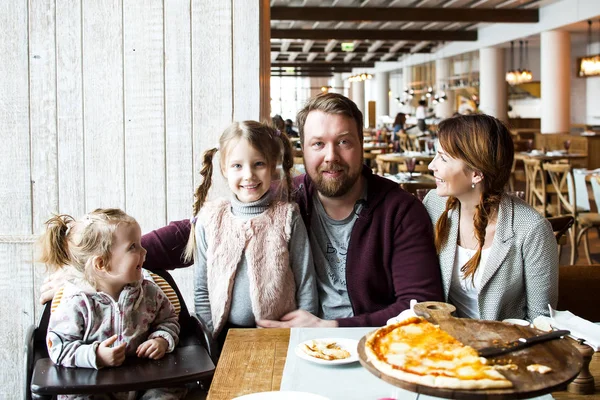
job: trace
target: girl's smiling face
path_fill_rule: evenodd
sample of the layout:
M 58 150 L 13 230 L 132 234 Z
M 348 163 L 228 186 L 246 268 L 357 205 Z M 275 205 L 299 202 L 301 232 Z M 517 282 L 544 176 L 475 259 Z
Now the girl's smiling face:
M 239 201 L 246 203 L 257 201 L 269 190 L 271 183 L 272 176 L 274 172 L 274 166 L 269 166 L 265 157 L 245 139 L 241 139 L 234 143 L 227 149 L 226 160 L 223 173 L 228 183 L 229 188 L 236 196 Z

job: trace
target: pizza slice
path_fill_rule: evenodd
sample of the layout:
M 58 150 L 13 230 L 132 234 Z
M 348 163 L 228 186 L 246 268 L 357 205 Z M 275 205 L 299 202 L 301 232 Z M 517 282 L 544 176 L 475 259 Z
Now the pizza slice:
M 449 334 L 438 327 L 419 317 L 414 317 L 398 323 L 380 328 L 367 337 L 365 348 L 366 355 L 373 366 L 386 375 L 405 381 L 438 388 L 459 389 L 487 389 L 512 387 L 512 383 L 491 366 L 486 364 L 487 360 L 479 356 L 476 350 L 463 344 Z

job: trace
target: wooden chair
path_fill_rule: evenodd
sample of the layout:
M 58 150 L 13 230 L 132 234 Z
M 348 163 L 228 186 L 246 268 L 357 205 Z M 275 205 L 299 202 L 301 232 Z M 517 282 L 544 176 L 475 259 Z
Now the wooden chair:
M 560 250 L 560 246 L 566 243 L 566 237 L 563 235 L 570 229 L 574 222 L 573 216 L 569 215 L 564 215 L 562 216 L 550 217 L 546 219 L 551 223 L 551 225 L 557 242 Z
M 547 198 L 548 185 L 546 179 L 546 175 L 542 168 L 542 162 L 537 159 L 524 159 L 524 165 L 526 177 L 526 201 L 546 218 L 551 214 L 548 209 Z
M 408 134 L 399 131 L 398 136 L 399 140 L 399 144 L 401 152 L 409 151 L 413 151 L 414 149 L 414 145 L 413 147 L 412 142 Z
M 560 164 L 544 163 L 543 168 L 548 174 L 551 182 L 554 187 L 559 203 L 559 208 L 558 212 L 562 215 L 564 214 L 571 215 L 574 219 L 574 223 L 570 230 L 571 255 L 570 264 L 574 264 L 577 256 L 578 246 L 581 239 L 584 238 L 584 250 L 588 263 L 592 264 L 589 248 L 587 233 L 590 228 L 595 227 L 600 227 L 600 214 L 588 212 L 580 212 L 577 206 L 577 196 L 575 188 L 575 182 L 571 165 L 565 164 Z M 567 190 L 570 184 L 572 190 Z
M 532 141 L 528 140 L 515 140 L 513 141 L 515 153 L 526 151 L 530 150 L 531 144 L 532 146 Z M 515 175 L 517 168 L 517 164 L 521 164 L 520 159 L 514 158 L 511 168 L 511 174 L 509 180 L 509 185 L 510 191 L 515 191 L 514 183 L 515 179 Z
M 98 370 L 87 368 L 67 368 L 55 365 L 48 355 L 45 339 L 51 312 L 52 302 L 47 303 L 37 326 L 31 326 L 26 334 L 25 363 L 26 372 L 25 387 L 26 399 L 49 399 L 59 394 L 95 394 L 113 392 L 147 390 L 153 388 L 173 387 L 199 382 L 206 387 L 212 378 L 218 356 L 218 350 L 211 334 L 203 323 L 188 311 L 183 298 L 170 274 L 165 270 L 157 270 L 156 273 L 172 288 L 179 303 L 180 342 L 172 353 L 167 354 L 160 360 L 140 359 L 134 356 L 128 358 L 122 366 L 114 368 L 105 368 Z

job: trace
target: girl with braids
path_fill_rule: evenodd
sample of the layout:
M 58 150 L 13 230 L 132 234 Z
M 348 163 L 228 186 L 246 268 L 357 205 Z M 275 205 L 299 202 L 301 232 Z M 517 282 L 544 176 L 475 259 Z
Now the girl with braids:
M 135 219 L 118 209 L 98 209 L 77 220 L 67 215 L 58 215 L 47 221 L 47 229 L 41 239 L 41 260 L 52 270 L 68 267 L 73 278 L 64 284 L 61 302 L 50 317 L 47 336 L 48 353 L 55 363 L 62 366 L 100 369 L 104 367 L 117 367 L 124 362 L 126 355 L 135 355 L 142 358 L 159 359 L 173 350 L 179 339 L 180 328 L 175 310 L 161 289 L 149 279 L 144 278 L 142 268 L 147 251 L 141 246 L 141 230 Z M 185 388 L 150 389 L 143 394 L 142 399 L 177 399 L 185 397 Z M 99 396 L 61 395 L 58 399 L 129 399 L 129 393 L 123 392 Z
M 191 232 L 185 256 L 195 261 L 195 313 L 204 321 L 221 344 L 229 327 L 256 327 L 256 319 L 278 319 L 298 307 L 316 314 L 318 306 L 313 262 L 306 230 L 296 205 L 291 202 L 292 190 L 291 170 L 293 166 L 293 156 L 290 142 L 285 133 L 254 121 L 234 122 L 225 130 L 219 141 L 219 149 L 214 148 L 205 152 L 201 175 L 203 179 L 195 194 Z M 232 193 L 230 199 L 205 202 L 212 181 L 213 157 L 218 150 L 221 154 L 220 168 Z M 278 186 L 271 183 L 278 179 Z
M 494 117 L 482 114 L 448 118 L 438 125 L 439 145 L 437 155 L 429 166 L 435 176 L 437 189 L 428 193 L 424 203 L 435 226 L 435 242 L 439 257 L 445 297 L 447 301 L 455 305 L 459 316 L 491 320 L 514 318 L 532 321 L 536 316 L 549 314 L 548 305 L 556 306 L 558 291 L 558 251 L 552 229 L 548 221 L 523 201 L 504 192 L 509 178 L 514 152 L 511 136 L 505 125 Z

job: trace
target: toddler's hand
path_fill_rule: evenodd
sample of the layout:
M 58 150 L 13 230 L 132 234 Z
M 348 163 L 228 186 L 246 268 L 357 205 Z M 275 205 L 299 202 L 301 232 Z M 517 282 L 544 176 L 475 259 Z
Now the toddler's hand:
M 168 347 L 168 343 L 166 339 L 158 337 L 146 341 L 139 345 L 136 351 L 137 356 L 143 358 L 148 358 L 156 360 L 162 358 L 165 354 Z
M 97 349 L 97 358 L 99 367 L 110 366 L 120 366 L 124 362 L 125 358 L 126 347 L 127 343 L 122 343 L 115 347 L 110 347 L 117 339 L 117 335 L 113 335 L 113 336 L 101 342 Z

